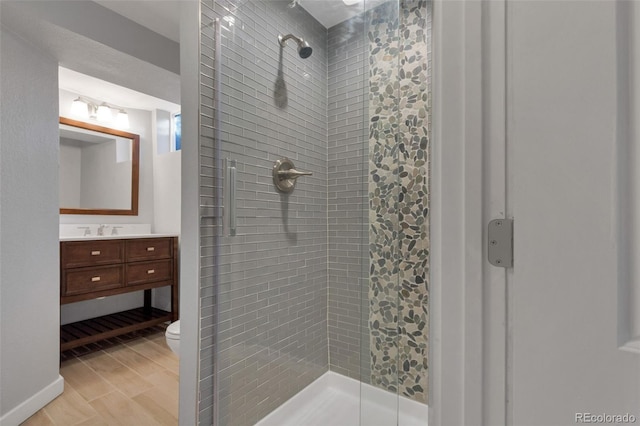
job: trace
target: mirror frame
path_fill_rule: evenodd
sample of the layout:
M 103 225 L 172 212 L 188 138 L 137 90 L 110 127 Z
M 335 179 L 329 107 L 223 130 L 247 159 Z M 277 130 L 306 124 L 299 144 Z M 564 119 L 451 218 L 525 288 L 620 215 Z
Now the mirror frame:
M 132 143 L 132 171 L 131 194 L 131 209 L 96 209 L 74 208 L 60 208 L 60 214 L 104 215 L 123 215 L 138 216 L 139 180 L 139 135 L 119 130 L 92 124 L 63 117 L 59 117 L 59 123 L 61 124 L 94 131 L 124 138 L 131 139 Z

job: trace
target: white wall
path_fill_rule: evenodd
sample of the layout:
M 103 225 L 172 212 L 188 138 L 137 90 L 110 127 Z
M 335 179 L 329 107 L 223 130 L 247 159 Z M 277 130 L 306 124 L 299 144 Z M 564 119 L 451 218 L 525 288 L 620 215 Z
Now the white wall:
M 171 112 L 156 109 L 152 114 L 154 123 L 155 140 L 154 147 L 154 216 L 153 231 L 157 233 L 164 233 L 180 235 L 181 225 L 181 169 L 182 151 L 169 152 L 171 125 Z M 171 305 L 170 288 L 160 288 L 153 291 L 152 305 L 160 309 L 169 310 Z
M 199 192 L 198 184 L 199 178 L 198 140 L 199 128 L 199 67 L 200 9 L 198 0 L 182 1 L 181 9 L 180 43 L 182 118 L 182 157 L 181 202 L 180 305 L 181 335 L 179 425 L 192 425 L 197 423 L 197 402 L 199 338 Z
M 57 62 L 2 29 L 0 36 L 0 205 L 0 422 L 3 426 L 17 425 L 43 406 L 62 391 L 62 380 L 58 373 L 59 357 L 59 260 L 58 237 L 58 146 Z
M 154 214 L 153 231 L 159 233 L 171 233 L 180 234 L 181 222 L 181 163 L 182 155 L 181 151 L 167 152 L 161 147 L 168 147 L 170 142 L 170 126 L 171 112 L 156 110 L 153 114 L 155 123 L 154 130 L 156 132 L 154 148 L 154 171 L 153 175 L 154 195 Z

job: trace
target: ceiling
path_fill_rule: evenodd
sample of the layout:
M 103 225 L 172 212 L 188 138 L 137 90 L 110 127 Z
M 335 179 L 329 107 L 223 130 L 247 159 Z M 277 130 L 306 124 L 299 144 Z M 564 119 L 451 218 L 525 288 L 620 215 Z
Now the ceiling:
M 180 2 L 193 0 L 93 0 L 94 2 L 151 30 L 175 42 L 179 42 L 180 12 Z M 152 110 L 157 108 L 172 111 L 179 110 L 179 105 L 116 85 L 60 67 L 59 81 L 60 88 L 72 92 L 80 94 L 88 94 L 110 103 L 124 107 Z M 341 0 L 297 0 L 299 6 L 306 10 L 325 27 L 329 28 L 362 12 L 364 8 L 369 9 L 389 0 L 360 0 L 352 6 L 348 6 Z
M 95 2 L 152 30 L 174 41 L 179 42 L 179 28 L 180 6 L 181 0 L 130 0 L 126 1 L 114 0 L 94 0 Z M 362 12 L 364 8 L 370 9 L 388 0 L 358 0 L 353 6 L 348 6 L 341 0 L 297 0 L 298 4 L 307 11 L 327 29 Z
M 174 41 L 179 42 L 180 0 L 130 0 L 126 1 L 116 0 L 92 0 L 96 3 L 132 20 L 145 27 Z
M 330 28 L 337 24 L 353 17 L 363 12 L 365 8 L 369 10 L 389 0 L 358 0 L 355 4 L 348 6 L 341 0 L 299 0 L 299 4 L 305 9 L 319 22 L 326 28 Z
M 56 60 L 62 67 L 144 93 L 179 104 L 180 100 L 180 48 L 179 44 L 127 18 L 91 1 L 46 0 L 14 1 L 0 0 L 0 19 L 3 29 L 10 31 L 50 58 Z M 90 96 L 91 92 L 70 89 L 86 96 Z M 131 40 L 142 40 L 132 44 Z M 61 80 L 61 87 L 67 85 Z

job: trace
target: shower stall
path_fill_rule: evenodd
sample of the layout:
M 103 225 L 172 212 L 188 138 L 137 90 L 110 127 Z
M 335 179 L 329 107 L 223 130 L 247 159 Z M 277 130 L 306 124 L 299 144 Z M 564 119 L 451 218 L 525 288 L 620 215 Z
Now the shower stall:
M 198 416 L 200 425 L 241 426 L 249 425 L 426 426 L 428 394 L 429 266 L 429 167 L 431 99 L 431 1 L 418 0 L 201 0 L 200 5 L 200 307 Z

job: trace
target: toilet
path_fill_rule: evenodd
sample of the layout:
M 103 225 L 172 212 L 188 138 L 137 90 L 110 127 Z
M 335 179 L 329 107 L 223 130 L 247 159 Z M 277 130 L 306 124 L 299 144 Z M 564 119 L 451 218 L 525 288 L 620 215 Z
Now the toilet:
M 165 335 L 167 344 L 172 351 L 177 355 L 179 355 L 180 339 L 180 320 L 179 320 L 172 323 L 167 327 Z

